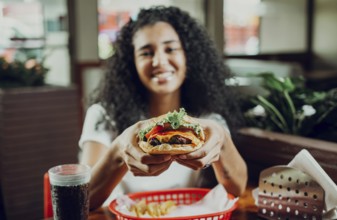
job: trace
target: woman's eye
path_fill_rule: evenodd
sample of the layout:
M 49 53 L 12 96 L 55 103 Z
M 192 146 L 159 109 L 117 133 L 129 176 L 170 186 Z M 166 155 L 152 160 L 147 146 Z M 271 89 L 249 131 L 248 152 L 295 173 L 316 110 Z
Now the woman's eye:
M 146 56 L 144 57 L 148 56 L 152 56 L 154 54 L 151 52 L 143 52 L 139 55 L 142 56 Z
M 167 52 L 169 53 L 175 51 L 179 49 L 180 48 L 167 48 L 166 51 Z

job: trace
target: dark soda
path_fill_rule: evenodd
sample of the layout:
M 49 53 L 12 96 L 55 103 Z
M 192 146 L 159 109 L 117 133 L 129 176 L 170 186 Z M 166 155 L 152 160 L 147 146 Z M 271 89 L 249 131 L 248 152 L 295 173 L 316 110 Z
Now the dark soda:
M 71 186 L 60 186 L 51 184 L 51 188 L 54 217 L 55 220 L 88 220 L 89 204 L 89 197 L 88 193 L 89 183 L 79 185 Z

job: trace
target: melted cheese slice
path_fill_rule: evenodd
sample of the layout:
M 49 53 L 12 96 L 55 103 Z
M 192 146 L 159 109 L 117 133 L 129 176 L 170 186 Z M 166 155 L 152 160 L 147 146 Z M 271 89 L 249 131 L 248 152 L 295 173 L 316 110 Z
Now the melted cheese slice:
M 156 133 L 152 135 L 148 138 L 148 141 L 152 139 L 152 138 L 156 138 L 158 140 L 162 143 L 168 143 L 171 137 L 178 135 L 187 139 L 191 140 L 192 143 L 190 144 L 195 146 L 197 145 L 201 142 L 195 135 L 192 131 L 187 131 L 181 132 L 183 131 L 179 131 L 171 130 L 173 131 L 168 131 Z

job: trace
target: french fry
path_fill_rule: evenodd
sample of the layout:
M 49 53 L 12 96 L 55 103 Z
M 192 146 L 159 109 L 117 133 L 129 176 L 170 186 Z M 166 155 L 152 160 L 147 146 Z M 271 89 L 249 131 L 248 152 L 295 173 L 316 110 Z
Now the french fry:
M 169 200 L 161 203 L 155 202 L 146 203 L 145 199 L 142 199 L 134 205 L 131 206 L 129 210 L 130 212 L 134 213 L 137 217 L 141 217 L 147 214 L 152 217 L 159 217 L 165 215 L 166 215 L 176 208 L 176 205 L 174 201 Z
M 172 211 L 176 208 L 176 205 L 174 201 L 169 200 L 161 204 L 161 207 L 160 205 L 162 215 L 165 215 Z
M 160 205 L 158 203 L 152 202 L 148 204 L 147 203 L 147 208 L 148 214 L 152 217 L 159 217 L 161 215 L 160 210 Z
M 130 207 L 130 211 L 134 213 L 137 217 L 140 217 L 144 215 L 147 209 L 147 207 L 145 199 L 143 199 L 141 200 L 134 205 L 133 205 Z

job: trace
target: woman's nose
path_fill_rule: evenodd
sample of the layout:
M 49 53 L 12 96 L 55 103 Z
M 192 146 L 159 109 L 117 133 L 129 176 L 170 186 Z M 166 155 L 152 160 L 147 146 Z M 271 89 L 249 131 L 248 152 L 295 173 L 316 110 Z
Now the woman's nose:
M 152 61 L 152 66 L 154 67 L 164 64 L 168 63 L 167 56 L 165 54 L 158 52 L 154 54 Z

